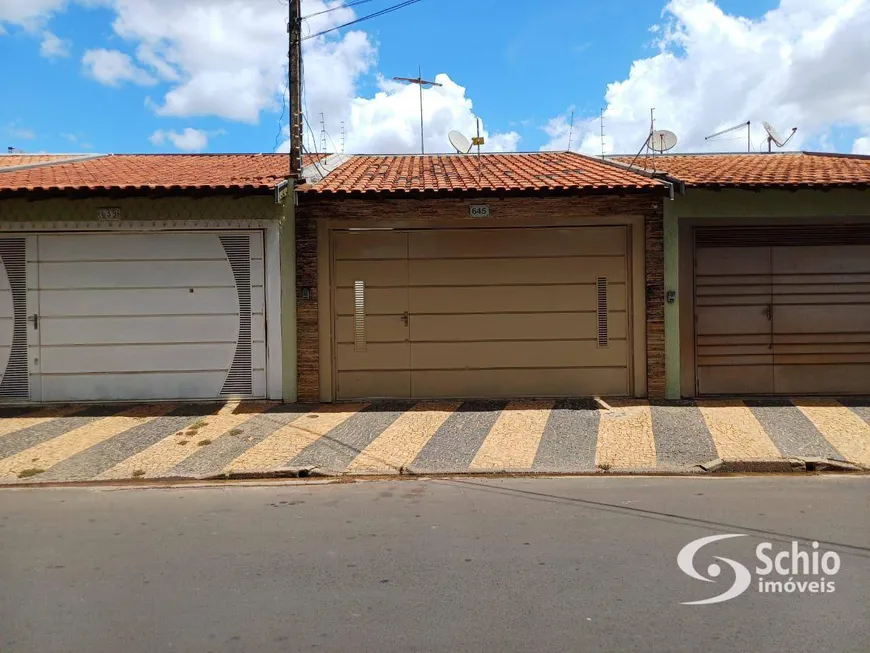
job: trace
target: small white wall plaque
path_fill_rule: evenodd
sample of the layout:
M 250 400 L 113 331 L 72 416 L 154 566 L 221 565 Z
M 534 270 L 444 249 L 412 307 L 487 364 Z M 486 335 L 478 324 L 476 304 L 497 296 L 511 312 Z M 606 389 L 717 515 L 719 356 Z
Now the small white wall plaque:
M 118 207 L 97 208 L 97 219 L 103 221 L 119 221 L 121 218 L 121 209 Z

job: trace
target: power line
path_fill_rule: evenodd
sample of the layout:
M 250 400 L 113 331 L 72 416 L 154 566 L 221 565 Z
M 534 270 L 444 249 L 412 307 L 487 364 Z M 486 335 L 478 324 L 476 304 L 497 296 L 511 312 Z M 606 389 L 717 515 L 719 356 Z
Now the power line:
M 370 14 L 341 25 L 333 27 L 305 37 L 301 40 L 307 40 L 321 36 L 331 32 L 345 28 L 361 22 L 387 14 L 417 3 L 422 0 L 406 0 L 406 1 L 377 12 Z
M 313 17 L 332 12 L 337 10 L 344 9 L 367 3 L 373 0 L 356 0 L 352 2 L 348 2 L 344 4 L 329 8 L 325 10 L 307 15 L 302 18 L 304 19 Z

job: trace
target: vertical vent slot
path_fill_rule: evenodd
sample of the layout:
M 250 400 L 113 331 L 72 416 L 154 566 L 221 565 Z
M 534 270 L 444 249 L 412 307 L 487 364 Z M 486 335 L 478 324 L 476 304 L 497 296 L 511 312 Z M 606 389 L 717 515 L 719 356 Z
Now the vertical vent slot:
M 12 302 L 13 330 L 9 358 L 0 383 L 0 397 L 7 399 L 26 399 L 30 398 L 28 359 L 27 285 L 26 280 L 26 238 L 10 238 L 0 240 L 0 255 L 8 280 Z
M 239 309 L 239 334 L 233 361 L 220 393 L 222 396 L 249 395 L 253 394 L 252 325 L 251 256 L 251 243 L 250 235 L 225 235 L 219 237 L 232 270 L 237 290 Z
M 365 319 L 365 281 L 354 281 L 354 351 L 366 351 Z
M 607 279 L 604 277 L 597 277 L 597 339 L 598 347 L 608 347 L 609 342 L 608 337 L 608 313 L 607 290 Z

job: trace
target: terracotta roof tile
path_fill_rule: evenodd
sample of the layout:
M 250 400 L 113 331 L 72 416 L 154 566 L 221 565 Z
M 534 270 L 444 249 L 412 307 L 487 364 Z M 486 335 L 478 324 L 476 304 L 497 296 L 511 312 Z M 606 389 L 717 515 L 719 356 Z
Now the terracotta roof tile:
M 0 167 L 0 191 L 61 190 L 101 190 L 119 188 L 128 190 L 149 189 L 232 189 L 241 188 L 270 190 L 288 175 L 288 158 L 285 154 L 162 155 L 124 155 L 106 155 L 86 160 L 5 171 Z
M 391 156 L 357 155 L 351 157 L 321 181 L 304 186 L 301 190 L 317 193 L 355 193 L 453 192 L 485 190 L 528 191 L 554 189 L 635 189 L 662 187 L 661 183 L 645 175 L 632 172 L 591 157 L 568 152 L 541 152 L 518 154 L 488 154 L 480 156 L 481 170 L 478 178 L 478 157 L 474 155 L 395 155 Z
M 0 154 L 0 171 L 6 168 L 54 163 L 80 158 L 89 155 L 75 154 Z
M 870 187 L 870 157 L 849 155 L 803 152 L 781 153 L 667 155 L 651 157 L 639 157 L 634 165 L 650 170 L 654 168 L 680 180 L 692 187 Z M 634 156 L 616 156 L 611 159 L 630 164 Z

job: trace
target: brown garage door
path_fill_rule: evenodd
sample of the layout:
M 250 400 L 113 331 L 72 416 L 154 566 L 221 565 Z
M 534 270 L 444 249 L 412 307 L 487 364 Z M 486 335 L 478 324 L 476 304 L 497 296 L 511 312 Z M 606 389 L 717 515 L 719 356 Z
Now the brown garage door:
M 786 227 L 763 229 L 696 229 L 696 261 L 695 284 L 697 390 L 699 394 L 870 394 L 870 228 L 860 226 Z
M 338 399 L 381 397 L 508 397 L 630 394 L 627 229 L 623 227 L 587 227 L 558 229 L 501 229 L 333 232 L 335 377 Z

